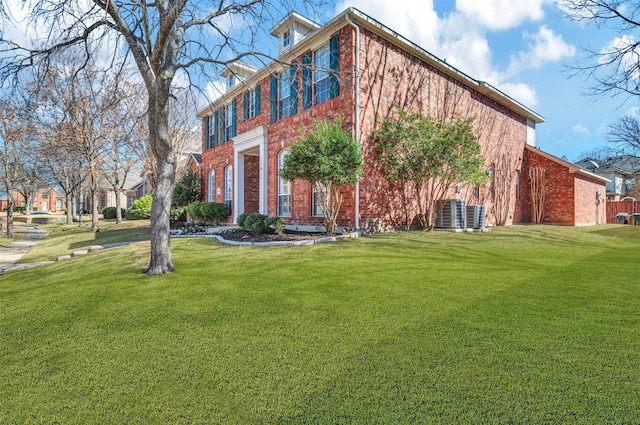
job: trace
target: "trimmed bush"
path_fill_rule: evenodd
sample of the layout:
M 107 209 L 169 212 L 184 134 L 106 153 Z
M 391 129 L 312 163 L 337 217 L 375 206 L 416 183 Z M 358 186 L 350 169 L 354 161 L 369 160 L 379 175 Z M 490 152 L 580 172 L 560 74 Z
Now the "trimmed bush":
M 203 202 L 195 202 L 190 204 L 186 207 L 189 217 L 193 220 L 203 220 L 203 216 L 201 211 L 201 207 L 206 203 Z
M 268 221 L 269 218 L 265 215 L 260 214 L 253 212 L 255 213 L 250 213 L 245 217 L 244 222 L 242 228 L 247 231 L 256 234 L 263 234 L 267 230 L 269 226 Z
M 246 213 L 248 212 L 240 214 L 237 218 L 236 223 L 240 228 L 244 228 L 244 223 L 246 219 L 247 216 L 253 213 Z
M 149 219 L 151 215 L 151 208 L 153 199 L 151 195 L 145 195 L 135 201 L 134 201 L 130 209 L 126 211 L 125 216 L 127 220 L 145 219 Z
M 176 207 L 171 209 L 171 213 L 170 220 L 172 223 L 179 222 L 186 222 L 187 220 L 187 207 Z
M 102 212 L 104 220 L 105 219 L 116 219 L 116 207 L 105 207 Z M 126 209 L 122 208 L 121 209 L 121 217 L 123 217 L 124 218 L 126 213 Z
M 279 234 L 277 235 L 283 234 L 285 226 L 285 223 L 283 218 L 278 216 L 273 216 L 275 217 L 270 217 L 268 220 L 268 225 L 273 228 L 275 234 Z
M 223 203 L 210 202 L 208 203 L 203 203 L 200 207 L 200 213 L 205 222 L 212 221 L 215 225 L 219 225 L 220 222 L 224 220 L 228 217 L 230 213 L 230 209 L 227 205 Z

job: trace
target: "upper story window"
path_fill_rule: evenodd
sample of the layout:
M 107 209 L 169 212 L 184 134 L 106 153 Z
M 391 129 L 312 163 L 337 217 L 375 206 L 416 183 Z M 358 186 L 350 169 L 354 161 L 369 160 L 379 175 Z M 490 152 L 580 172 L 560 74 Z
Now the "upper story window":
M 227 82 L 227 86 L 230 87 L 234 87 L 236 83 L 236 78 L 234 74 L 230 74 L 228 77 Z
M 291 29 L 289 29 L 285 31 L 282 36 L 282 42 L 283 48 L 286 48 L 290 46 L 291 44 Z
M 278 77 L 277 98 L 277 117 L 282 118 L 287 117 L 297 112 L 295 105 L 295 101 L 297 93 L 295 81 L 295 66 L 292 66 L 291 68 L 280 73 Z
M 260 85 L 257 85 L 253 90 L 249 90 L 244 93 L 244 120 L 247 120 L 256 116 L 260 115 Z
M 233 109 L 232 105 L 227 105 L 224 109 L 224 128 L 225 140 L 228 140 L 235 135 L 232 134 L 233 118 Z
M 314 52 L 314 59 L 313 83 L 314 103 L 320 103 L 330 99 L 330 50 L 329 43 L 326 44 Z

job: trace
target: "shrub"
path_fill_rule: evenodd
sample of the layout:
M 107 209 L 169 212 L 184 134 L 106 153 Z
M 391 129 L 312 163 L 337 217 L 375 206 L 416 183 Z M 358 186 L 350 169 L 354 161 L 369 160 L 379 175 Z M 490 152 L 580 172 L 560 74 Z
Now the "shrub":
M 230 213 L 230 210 L 227 204 L 222 203 L 211 202 L 207 203 L 203 203 L 199 208 L 201 216 L 205 222 L 210 221 L 217 225 L 228 217 Z
M 201 211 L 201 207 L 206 203 L 203 202 L 195 202 L 190 204 L 185 208 L 187 208 L 187 212 L 189 216 L 192 220 L 202 220 L 203 216 Z
M 260 214 L 254 212 L 247 215 L 244 221 L 242 228 L 247 231 L 256 234 L 261 234 L 265 232 L 269 226 L 268 221 L 269 218 L 265 215 Z
M 283 234 L 285 226 L 285 223 L 283 218 L 278 216 L 273 216 L 275 217 L 270 217 L 268 220 L 268 225 L 273 228 L 275 234 Z
M 237 218 L 236 223 L 239 227 L 244 228 L 244 223 L 246 219 L 246 218 L 250 213 L 241 213 Z
M 151 208 L 153 199 L 151 195 L 145 195 L 135 201 L 134 201 L 130 209 L 126 211 L 125 216 L 127 220 L 145 219 L 149 219 L 151 215 Z
M 175 184 L 172 202 L 174 206 L 186 206 L 191 203 L 199 201 L 202 197 L 202 179 L 199 172 L 195 172 L 191 170 L 187 170 Z
M 187 207 L 182 206 L 184 207 L 176 207 L 171 209 L 171 213 L 170 220 L 172 223 L 179 222 L 186 222 L 187 220 Z
M 102 212 L 104 220 L 105 219 L 116 219 L 116 207 L 105 207 Z M 121 208 L 121 217 L 125 217 L 126 211 L 125 209 Z

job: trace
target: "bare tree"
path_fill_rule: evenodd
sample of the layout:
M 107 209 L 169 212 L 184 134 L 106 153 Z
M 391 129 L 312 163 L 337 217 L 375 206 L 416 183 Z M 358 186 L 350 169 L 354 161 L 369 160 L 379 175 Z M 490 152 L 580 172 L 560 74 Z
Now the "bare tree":
M 13 237 L 13 224 L 14 196 L 19 186 L 25 178 L 22 162 L 30 148 L 29 144 L 30 140 L 28 136 L 30 132 L 28 116 L 25 112 L 27 108 L 24 101 L 13 93 L 6 93 L 0 101 L 0 173 L 2 177 L 2 182 L 7 195 L 7 236 Z
M 640 30 L 640 8 L 637 1 L 629 0 L 563 0 L 558 3 L 567 18 L 573 21 L 611 29 L 619 35 L 608 45 L 599 51 L 591 48 L 583 48 L 590 62 L 567 67 L 571 75 L 585 75 L 592 79 L 586 94 L 597 98 L 601 98 L 606 95 L 621 95 L 627 98 L 640 96 L 640 40 L 632 35 Z
M 100 55 L 107 64 L 114 63 L 104 56 L 121 54 L 122 42 L 126 42 L 126 52 L 134 61 L 147 90 L 148 100 L 148 146 L 156 162 L 154 199 L 151 217 L 151 247 L 150 264 L 144 271 L 149 275 L 163 274 L 174 270 L 169 241 L 170 229 L 170 211 L 176 166 L 176 154 L 169 135 L 170 97 L 172 85 L 179 72 L 188 77 L 191 69 L 217 68 L 250 55 L 261 56 L 253 49 L 259 34 L 266 33 L 268 21 L 275 22 L 271 15 L 272 11 L 291 10 L 296 2 L 284 0 L 242 0 L 211 2 L 188 2 L 184 0 L 161 0 L 154 2 L 123 1 L 117 2 L 98 0 L 79 2 L 72 0 L 34 0 L 32 6 L 32 24 L 45 28 L 48 38 L 46 46 L 31 48 L 4 39 L 0 45 L 5 54 L 0 69 L 3 77 L 15 74 L 35 63 L 47 62 L 54 54 L 75 45 L 83 45 L 86 56 Z M 318 1 L 304 0 L 304 4 Z M 103 47 L 110 42 L 108 49 Z
M 623 152 L 625 153 L 640 156 L 640 110 L 633 115 L 625 115 L 621 117 L 616 121 L 609 125 L 605 136 L 608 142 L 617 147 L 618 154 Z

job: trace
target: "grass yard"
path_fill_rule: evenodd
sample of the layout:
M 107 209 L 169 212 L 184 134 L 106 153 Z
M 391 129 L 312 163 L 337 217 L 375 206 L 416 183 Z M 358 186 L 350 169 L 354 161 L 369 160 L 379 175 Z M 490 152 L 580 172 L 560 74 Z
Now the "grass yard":
M 406 232 L 304 247 L 270 248 L 228 247 L 209 239 L 172 240 L 176 273 L 151 278 L 139 272 L 147 265 L 149 244 L 142 242 L 34 269 L 9 272 L 0 278 L 0 424 L 326 424 L 515 423 L 640 424 L 640 226 L 565 227 L 515 226 L 480 234 Z

